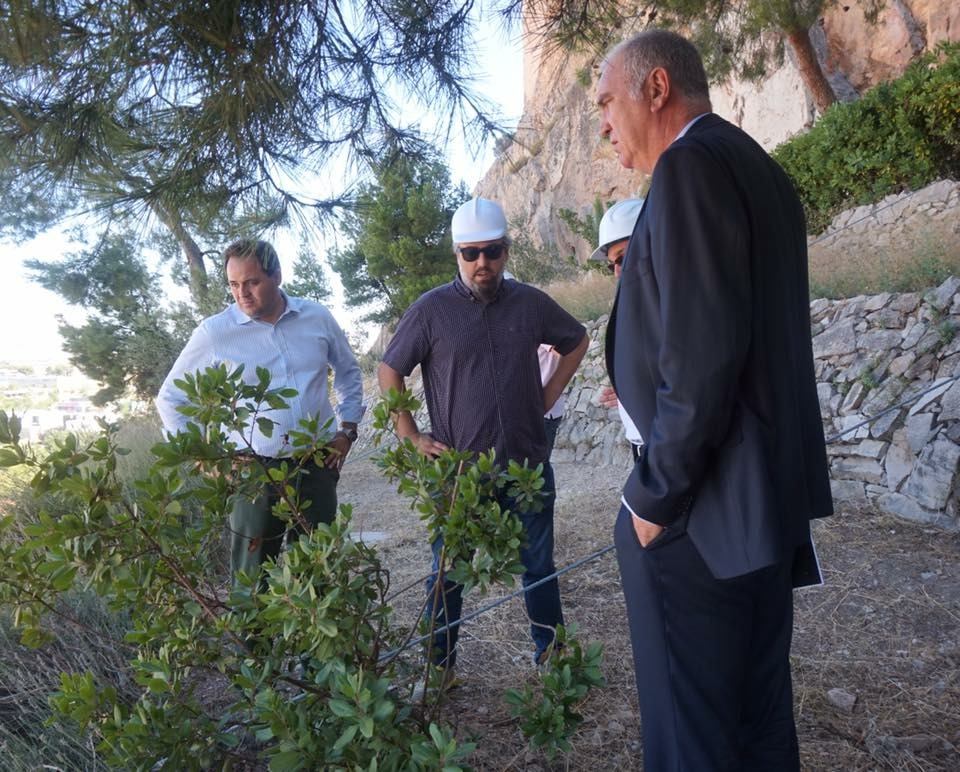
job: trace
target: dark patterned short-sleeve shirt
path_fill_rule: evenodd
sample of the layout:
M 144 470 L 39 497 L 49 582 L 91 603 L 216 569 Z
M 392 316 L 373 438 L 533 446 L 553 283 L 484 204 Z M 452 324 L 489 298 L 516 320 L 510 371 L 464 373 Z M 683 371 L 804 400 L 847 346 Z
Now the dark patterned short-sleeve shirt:
M 544 405 L 537 349 L 542 342 L 553 346 L 562 356 L 571 352 L 582 340 L 586 329 L 543 291 L 512 280 L 504 280 L 495 299 L 488 304 L 476 299 L 459 278 L 424 294 L 407 310 L 383 356 L 383 361 L 406 378 L 419 363 L 421 367 L 432 436 L 457 450 L 483 452 L 493 448 L 501 464 L 510 459 L 535 465 L 545 460 L 548 451 L 543 423 Z

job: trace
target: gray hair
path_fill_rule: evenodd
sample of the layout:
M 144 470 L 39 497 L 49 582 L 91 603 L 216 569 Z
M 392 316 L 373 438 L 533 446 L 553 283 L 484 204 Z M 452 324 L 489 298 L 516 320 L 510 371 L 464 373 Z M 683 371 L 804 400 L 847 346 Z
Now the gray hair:
M 224 269 L 231 258 L 246 259 L 254 259 L 258 262 L 265 274 L 272 277 L 280 271 L 280 265 L 277 252 L 271 244 L 265 241 L 249 239 L 240 239 L 230 244 L 223 252 L 223 263 Z
M 639 101 L 642 97 L 642 86 L 653 69 L 660 67 L 667 71 L 672 87 L 687 101 L 709 101 L 709 88 L 702 59 L 696 48 L 690 41 L 676 33 L 662 29 L 647 29 L 614 46 L 605 58 L 608 62 L 619 56 L 627 79 L 630 96 Z

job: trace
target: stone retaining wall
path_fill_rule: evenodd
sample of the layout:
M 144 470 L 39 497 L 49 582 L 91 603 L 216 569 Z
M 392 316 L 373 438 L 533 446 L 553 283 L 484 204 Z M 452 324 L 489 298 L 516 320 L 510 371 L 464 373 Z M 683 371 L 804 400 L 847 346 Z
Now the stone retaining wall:
M 954 253 L 960 248 L 960 182 L 948 179 L 938 181 L 917 190 L 888 195 L 875 203 L 846 210 L 837 215 L 824 232 L 810 239 L 809 250 L 812 277 L 821 273 L 832 274 L 838 261 L 849 262 L 851 255 L 862 255 L 870 258 L 863 268 L 870 270 L 882 256 L 896 264 L 899 255 L 933 256 Z
M 931 292 L 864 296 L 838 301 L 818 300 L 811 303 L 812 329 L 818 387 L 825 432 L 828 438 L 930 388 L 923 396 L 828 444 L 833 491 L 836 501 L 870 502 L 890 514 L 951 529 L 959 526 L 957 471 L 960 458 L 960 280 L 953 276 Z M 617 412 L 599 407 L 597 397 L 607 380 L 603 359 L 603 339 L 607 318 L 602 317 L 588 326 L 592 340 L 583 364 L 571 383 L 564 420 L 560 426 L 553 458 L 558 461 L 629 466 L 631 460 Z
M 960 484 L 957 479 L 960 447 L 960 278 L 952 277 L 928 293 L 883 294 L 836 301 L 821 299 L 811 302 L 811 319 L 818 392 L 827 439 L 846 431 L 839 439 L 827 443 L 835 500 L 870 503 L 894 515 L 951 529 L 960 528 Z M 583 363 L 571 382 L 553 456 L 556 461 L 628 467 L 633 462 L 617 411 L 598 406 L 599 391 L 608 383 L 603 356 L 607 315 L 587 324 L 591 342 Z M 854 426 L 903 401 L 909 402 L 854 430 Z M 369 452 L 369 428 L 363 429 L 358 452 Z M 418 369 L 408 385 L 420 392 Z M 375 387 L 368 396 L 369 405 L 376 401 Z M 421 426 L 427 426 L 426 415 L 417 416 Z

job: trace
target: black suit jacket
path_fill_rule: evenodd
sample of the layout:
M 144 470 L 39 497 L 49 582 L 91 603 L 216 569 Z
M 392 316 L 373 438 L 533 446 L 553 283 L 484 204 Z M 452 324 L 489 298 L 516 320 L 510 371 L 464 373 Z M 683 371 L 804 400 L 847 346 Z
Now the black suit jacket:
M 625 485 L 623 497 L 636 515 L 669 528 L 665 536 L 686 531 L 716 578 L 739 576 L 782 560 L 794 560 L 796 584 L 818 581 L 810 545 L 809 520 L 832 513 L 825 447 L 814 375 L 810 326 L 805 222 L 802 207 L 786 174 L 748 134 L 711 113 L 699 120 L 660 156 L 626 255 L 606 339 L 607 368 L 619 398 L 647 442 Z

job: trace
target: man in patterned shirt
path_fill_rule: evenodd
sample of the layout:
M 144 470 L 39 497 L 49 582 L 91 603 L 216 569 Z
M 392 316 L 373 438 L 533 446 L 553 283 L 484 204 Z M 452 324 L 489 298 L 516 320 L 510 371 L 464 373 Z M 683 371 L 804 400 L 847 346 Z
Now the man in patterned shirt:
M 506 220 L 498 203 L 476 197 L 462 205 L 453 216 L 452 231 L 459 271 L 455 279 L 422 295 L 405 313 L 383 357 L 378 376 L 381 390 L 404 389 L 406 377 L 420 364 L 431 431 L 421 432 L 409 411 L 400 414 L 395 425 L 400 438 L 409 438 L 420 452 L 432 458 L 448 448 L 481 452 L 494 449 L 500 465 L 512 460 L 536 466 L 549 458 L 543 416 L 563 392 L 589 345 L 584 327 L 543 292 L 528 285 L 503 279 L 510 244 Z M 544 509 L 538 513 L 519 514 L 528 540 L 521 553 L 524 587 L 554 572 L 553 541 L 554 480 L 548 464 L 544 465 Z M 555 579 L 525 594 L 537 662 L 543 662 L 553 641 L 555 627 L 563 622 L 558 583 Z M 428 610 L 440 628 L 459 619 L 462 606 L 461 587 L 447 580 L 444 587 L 445 598 L 433 608 L 434 575 L 428 582 Z M 434 663 L 445 668 L 442 684 L 452 681 L 458 626 L 436 635 L 431 652 Z M 537 351 L 542 342 L 553 346 L 561 357 L 554 375 L 542 385 Z M 438 571 L 439 542 L 434 544 L 434 572 Z M 506 496 L 500 505 L 510 506 Z
M 302 513 L 311 524 L 332 522 L 336 514 L 338 473 L 357 435 L 357 426 L 363 412 L 361 372 L 345 336 L 327 308 L 313 301 L 289 296 L 280 289 L 281 273 L 277 251 L 266 241 L 239 240 L 227 247 L 222 258 L 234 303 L 220 313 L 205 319 L 195 330 L 162 385 L 155 403 L 166 431 L 173 434 L 183 429 L 190 420 L 177 409 L 187 403 L 183 392 L 173 382 L 186 374 L 224 363 L 230 371 L 243 364 L 245 381 L 256 382 L 256 368 L 265 367 L 271 374 L 271 388 L 289 387 L 298 391 L 285 408 L 264 413 L 275 424 L 269 438 L 255 425 L 242 435 L 230 436 L 240 450 L 247 450 L 252 461 L 276 468 L 292 450 L 285 436 L 298 427 L 300 419 L 318 417 L 321 426 L 335 417 L 328 393 L 328 372 L 334 370 L 334 386 L 338 399 L 339 428 L 330 441 L 324 467 L 311 466 L 297 477 L 300 499 L 313 502 Z M 231 541 L 231 576 L 240 571 L 255 576 L 265 559 L 279 555 L 285 532 L 289 540 L 297 533 L 272 513 L 278 498 L 274 490 L 265 490 L 255 500 L 235 496 L 230 517 Z

